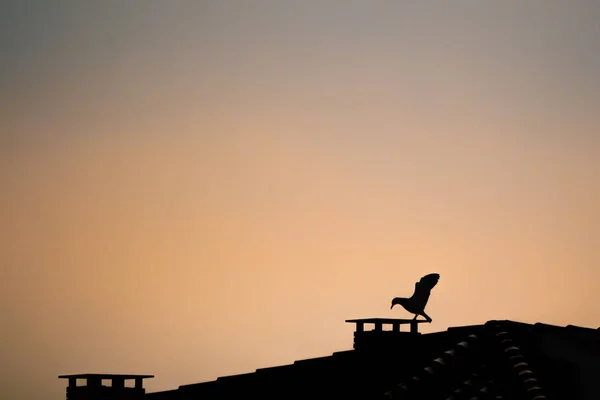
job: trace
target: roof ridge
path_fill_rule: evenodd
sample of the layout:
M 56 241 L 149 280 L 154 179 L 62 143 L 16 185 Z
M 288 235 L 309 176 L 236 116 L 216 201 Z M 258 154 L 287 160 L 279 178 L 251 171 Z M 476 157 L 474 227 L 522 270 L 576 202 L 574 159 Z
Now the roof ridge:
M 531 400 L 542 400 L 547 398 L 537 379 L 536 375 L 532 370 L 519 346 L 515 343 L 505 324 L 497 323 L 499 324 L 490 324 L 489 327 L 499 344 L 503 354 L 508 357 L 511 368 L 519 381 L 522 383 L 526 390 L 526 393 Z

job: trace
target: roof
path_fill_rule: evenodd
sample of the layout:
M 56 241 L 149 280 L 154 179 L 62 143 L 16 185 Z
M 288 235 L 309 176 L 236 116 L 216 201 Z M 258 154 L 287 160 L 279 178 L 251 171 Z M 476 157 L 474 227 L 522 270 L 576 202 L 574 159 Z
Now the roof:
M 539 323 L 531 325 L 510 321 L 490 321 L 482 326 L 464 328 L 455 343 L 446 350 L 431 358 L 416 372 L 402 377 L 394 387 L 384 393 L 383 399 L 412 399 L 417 398 L 458 400 L 463 399 L 493 398 L 542 400 L 547 399 L 600 399 L 600 390 L 594 377 L 600 376 L 600 331 L 576 326 L 559 327 Z
M 423 334 L 395 331 L 383 331 L 377 322 L 394 324 L 399 321 L 383 319 L 372 319 L 363 321 L 377 324 L 373 331 L 355 331 L 355 349 L 334 353 L 329 356 L 297 361 L 292 364 L 261 369 L 245 374 L 222 377 L 214 381 L 180 386 L 176 391 L 150 393 L 154 398 L 167 399 L 187 398 L 222 399 L 245 397 L 300 399 L 306 398 L 459 400 L 464 399 L 509 399 L 548 400 L 565 398 L 587 400 L 600 398 L 600 390 L 596 383 L 600 374 L 600 330 L 569 325 L 562 327 L 539 323 L 531 324 L 501 320 L 494 320 L 481 325 L 453 327 L 445 331 Z

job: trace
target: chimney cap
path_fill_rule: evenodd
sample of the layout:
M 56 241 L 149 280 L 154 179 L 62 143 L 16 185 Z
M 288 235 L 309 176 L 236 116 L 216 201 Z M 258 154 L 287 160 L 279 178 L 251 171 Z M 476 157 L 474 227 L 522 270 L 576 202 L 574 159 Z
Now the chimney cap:
M 137 379 L 154 378 L 154 375 L 145 375 L 123 374 L 94 374 L 88 373 L 86 374 L 59 375 L 58 378 L 63 379 L 73 379 L 71 378 L 80 379 L 86 379 L 90 378 L 103 379 L 126 379 L 124 380 L 133 379 Z

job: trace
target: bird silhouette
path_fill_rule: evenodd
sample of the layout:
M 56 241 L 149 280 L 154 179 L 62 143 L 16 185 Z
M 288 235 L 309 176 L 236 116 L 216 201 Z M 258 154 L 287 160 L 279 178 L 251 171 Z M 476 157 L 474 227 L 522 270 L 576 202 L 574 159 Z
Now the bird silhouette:
M 438 273 L 432 273 L 422 277 L 419 281 L 415 283 L 415 290 L 413 294 L 410 298 L 405 298 L 397 297 L 392 300 L 391 308 L 398 304 L 405 308 L 408 312 L 415 314 L 414 321 L 421 314 L 428 322 L 432 322 L 432 320 L 424 311 L 426 305 L 429 299 L 432 288 L 438 283 L 440 276 Z

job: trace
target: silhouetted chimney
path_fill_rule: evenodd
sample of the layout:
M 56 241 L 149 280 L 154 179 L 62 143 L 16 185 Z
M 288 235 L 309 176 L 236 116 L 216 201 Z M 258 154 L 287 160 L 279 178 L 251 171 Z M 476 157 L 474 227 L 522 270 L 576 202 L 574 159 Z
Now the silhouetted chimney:
M 421 335 L 418 331 L 418 323 L 425 322 L 429 322 L 422 320 L 400 319 L 374 318 L 366 319 L 354 319 L 344 321 L 356 325 L 353 348 L 357 350 L 377 351 L 379 349 L 392 350 L 398 348 L 405 347 L 411 344 L 413 339 L 417 338 Z M 410 325 L 410 331 L 401 331 L 401 325 Z M 374 328 L 371 330 L 365 330 L 365 324 L 373 324 Z M 391 330 L 383 329 L 391 326 Z
M 107 399 L 116 400 L 127 400 L 142 399 L 145 393 L 143 386 L 143 379 L 148 378 L 153 378 L 153 375 L 130 375 L 108 374 L 78 374 L 74 375 L 62 375 L 58 378 L 70 380 L 66 392 L 66 400 L 103 400 Z M 129 387 L 125 385 L 125 380 L 134 380 L 134 387 Z M 76 384 L 78 379 L 85 380 L 87 384 L 79 386 Z M 102 381 L 110 381 L 110 385 L 104 386 Z

